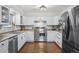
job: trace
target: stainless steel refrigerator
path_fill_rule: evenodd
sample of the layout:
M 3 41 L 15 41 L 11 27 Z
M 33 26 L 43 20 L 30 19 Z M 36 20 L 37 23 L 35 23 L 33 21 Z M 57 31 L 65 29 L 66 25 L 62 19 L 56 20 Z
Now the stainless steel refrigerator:
M 64 13 L 63 14 L 61 17 L 63 21 L 63 30 L 62 34 L 63 35 L 62 38 L 63 36 L 62 40 L 63 38 L 62 45 L 62 49 L 63 47 L 62 52 L 67 53 L 78 53 L 79 51 L 79 6 L 77 6 L 73 8 Z

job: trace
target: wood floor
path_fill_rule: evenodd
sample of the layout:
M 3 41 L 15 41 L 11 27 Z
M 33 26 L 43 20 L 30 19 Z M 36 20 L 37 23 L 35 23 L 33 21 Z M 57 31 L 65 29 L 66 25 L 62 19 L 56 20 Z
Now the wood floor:
M 30 42 L 26 43 L 22 49 L 21 48 L 20 53 L 60 53 L 61 52 L 61 48 L 59 48 L 55 42 Z

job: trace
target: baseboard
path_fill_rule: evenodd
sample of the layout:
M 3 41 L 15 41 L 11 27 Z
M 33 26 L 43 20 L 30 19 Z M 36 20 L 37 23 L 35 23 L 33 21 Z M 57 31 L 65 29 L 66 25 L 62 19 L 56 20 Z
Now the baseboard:
M 55 41 L 54 43 L 62 50 L 62 49 Z
M 27 42 L 25 42 L 23 46 L 22 46 L 18 52 L 19 54 L 20 52 Z

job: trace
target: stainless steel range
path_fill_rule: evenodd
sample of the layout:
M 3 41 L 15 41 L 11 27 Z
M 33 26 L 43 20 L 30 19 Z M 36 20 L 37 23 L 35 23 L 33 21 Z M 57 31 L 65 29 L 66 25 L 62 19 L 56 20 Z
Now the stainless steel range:
M 36 27 L 34 33 L 34 37 L 35 41 L 47 41 L 47 31 L 45 27 L 40 27 L 42 28 Z
M 47 32 L 46 25 L 46 21 L 35 21 L 34 30 L 34 40 L 37 41 L 47 41 Z

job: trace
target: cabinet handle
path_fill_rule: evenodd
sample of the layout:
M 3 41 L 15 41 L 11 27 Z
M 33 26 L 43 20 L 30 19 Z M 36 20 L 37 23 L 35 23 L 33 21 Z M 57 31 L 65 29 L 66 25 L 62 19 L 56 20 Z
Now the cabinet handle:
M 23 39 L 23 37 L 20 38 Z
M 5 44 L 0 44 L 3 45 Z
M 59 35 L 61 34 L 57 33 L 58 36 L 61 36 Z
M 59 39 L 61 38 L 57 36 L 58 40 Z

